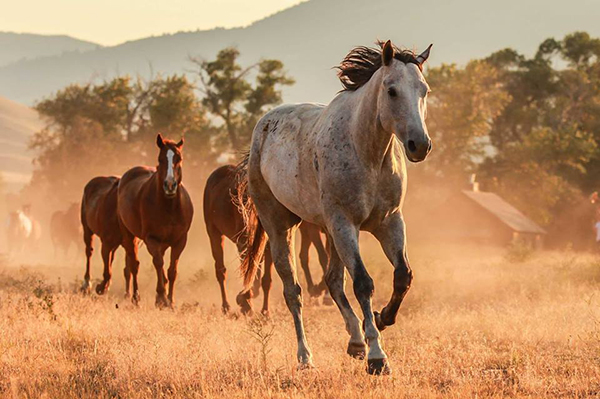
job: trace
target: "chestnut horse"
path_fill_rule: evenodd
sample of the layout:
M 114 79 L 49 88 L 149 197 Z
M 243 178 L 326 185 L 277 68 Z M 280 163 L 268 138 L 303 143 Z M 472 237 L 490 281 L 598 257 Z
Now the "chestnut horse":
M 120 177 L 116 176 L 102 176 L 93 178 L 86 184 L 81 204 L 81 222 L 83 229 L 83 240 L 85 245 L 86 263 L 86 271 L 82 288 L 82 292 L 89 292 L 91 288 L 90 263 L 93 250 L 93 239 L 95 234 L 99 237 L 102 245 L 101 252 L 104 265 L 103 281 L 96 286 L 96 292 L 101 295 L 107 292 L 111 281 L 112 273 L 112 264 L 115 252 L 121 244 L 122 240 L 121 232 L 117 217 L 117 189 Z M 125 270 L 126 281 L 128 281 L 127 272 Z
M 79 238 L 81 233 L 80 228 L 80 207 L 78 203 L 73 202 L 66 211 L 57 211 L 52 214 L 50 222 L 50 234 L 54 249 L 55 258 L 61 250 L 66 258 L 72 243 L 75 244 L 76 249 L 79 248 L 80 244 Z
M 225 236 L 237 246 L 238 251 L 241 255 L 246 247 L 246 238 L 244 234 L 244 222 L 237 206 L 231 199 L 237 198 L 237 171 L 234 165 L 226 165 L 218 168 L 208 177 L 204 192 L 204 217 L 207 231 L 210 241 L 212 254 L 215 261 L 216 278 L 220 286 L 223 313 L 228 313 L 230 309 L 226 291 L 226 279 L 227 271 L 224 263 L 223 246 Z M 320 236 L 320 228 L 310 223 L 302 223 L 300 227 L 301 237 L 300 261 L 307 281 L 309 295 L 317 297 L 325 290 L 325 284 L 323 280 L 316 286 L 313 282 L 309 267 L 309 251 L 311 244 L 315 246 L 324 275 L 327 267 L 328 256 Z M 264 275 L 255 280 L 253 292 L 253 296 L 257 295 L 261 285 L 264 293 L 262 313 L 269 314 L 269 294 L 272 283 L 271 275 L 272 269 L 272 263 L 270 252 L 266 250 L 264 258 Z M 244 295 L 238 295 L 237 301 L 241 308 L 243 314 L 251 311 L 251 304 Z
M 188 232 L 193 218 L 193 207 L 191 199 L 182 182 L 182 155 L 183 139 L 177 143 L 170 140 L 165 140 L 158 133 L 156 145 L 160 148 L 157 168 L 138 166 L 131 169 L 123 175 L 118 187 L 118 216 L 123 236 L 123 245 L 127 254 L 127 266 L 133 278 L 133 303 L 138 304 L 140 299 L 137 279 L 139 268 L 139 261 L 137 255 L 137 240 L 142 239 L 152 257 L 157 276 L 156 306 L 160 308 L 173 305 L 173 296 L 179 258 L 186 245 Z M 164 254 L 168 248 L 171 248 L 168 280 L 164 270 Z M 168 298 L 166 287 L 169 283 Z

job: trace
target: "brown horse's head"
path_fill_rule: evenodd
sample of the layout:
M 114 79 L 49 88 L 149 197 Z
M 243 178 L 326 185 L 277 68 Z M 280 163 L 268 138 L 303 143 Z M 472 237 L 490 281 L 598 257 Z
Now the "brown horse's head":
M 182 138 L 178 143 L 170 140 L 164 140 L 160 133 L 157 136 L 157 144 L 160 150 L 158 159 L 159 163 L 157 169 L 159 181 L 162 182 L 162 185 L 166 198 L 172 198 L 176 196 L 178 188 L 182 180 L 182 148 L 184 142 Z

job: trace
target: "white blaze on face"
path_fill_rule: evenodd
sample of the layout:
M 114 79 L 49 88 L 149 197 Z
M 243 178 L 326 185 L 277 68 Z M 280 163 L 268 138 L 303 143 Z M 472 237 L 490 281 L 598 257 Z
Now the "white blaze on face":
M 174 154 L 173 150 L 168 150 L 166 155 L 168 163 L 167 168 L 167 173 L 166 180 L 170 180 L 174 179 L 174 171 L 173 158 L 175 154 Z

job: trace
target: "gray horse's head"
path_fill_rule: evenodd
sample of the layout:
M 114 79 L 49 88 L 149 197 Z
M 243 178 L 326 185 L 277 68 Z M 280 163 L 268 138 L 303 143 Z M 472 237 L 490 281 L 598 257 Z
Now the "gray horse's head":
M 422 53 L 416 57 L 412 56 L 407 60 L 397 54 L 399 50 L 388 40 L 381 48 L 382 66 L 381 70 L 382 76 L 378 99 L 379 120 L 383 128 L 387 131 L 395 134 L 404 146 L 407 157 L 411 162 L 419 162 L 424 160 L 431 150 L 432 144 L 425 121 L 427 106 L 426 101 L 430 89 L 422 73 L 422 66 L 429 56 L 431 45 Z

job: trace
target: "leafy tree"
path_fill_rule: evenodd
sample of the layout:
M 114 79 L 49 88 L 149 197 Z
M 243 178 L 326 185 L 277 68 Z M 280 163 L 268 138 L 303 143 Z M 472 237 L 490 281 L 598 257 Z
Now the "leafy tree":
M 435 153 L 424 167 L 447 179 L 458 176 L 463 177 L 472 171 L 485 155 L 485 151 L 490 147 L 487 139 L 493 126 L 493 121 L 502 111 L 510 99 L 502 85 L 498 71 L 486 61 L 471 61 L 463 68 L 446 64 L 427 70 L 427 80 L 433 91 L 428 103 L 428 126 L 435 144 Z
M 293 84 L 294 80 L 285 74 L 282 62 L 275 60 L 263 60 L 246 68 L 242 68 L 238 62 L 239 52 L 236 48 L 231 47 L 221 50 L 213 61 L 207 61 L 192 57 L 192 61 L 198 68 L 197 72 L 201 83 L 200 90 L 204 97 L 202 101 L 207 110 L 222 121 L 229 146 L 238 151 L 248 142 L 251 135 L 251 131 L 260 115 L 264 113 L 266 107 L 279 104 L 281 100 L 280 87 Z M 258 69 L 254 87 L 248 80 L 248 76 L 253 69 Z

